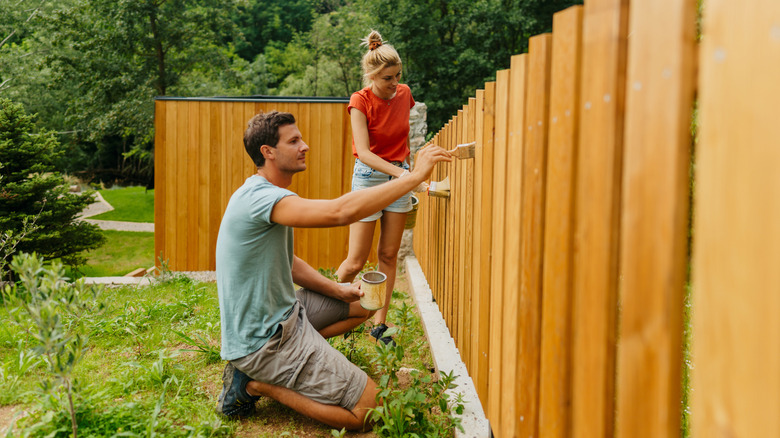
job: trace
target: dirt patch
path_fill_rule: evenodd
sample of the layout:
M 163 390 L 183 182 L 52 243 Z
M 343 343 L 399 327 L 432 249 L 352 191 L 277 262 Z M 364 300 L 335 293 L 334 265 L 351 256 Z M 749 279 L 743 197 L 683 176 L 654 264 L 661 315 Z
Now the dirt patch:
M 8 406 L 0 406 L 0 436 L 5 436 L 7 432 L 10 428 L 15 422 L 17 418 L 18 412 L 19 407 L 15 405 L 10 405 Z
M 236 431 L 236 438 L 263 437 L 277 437 L 287 432 L 291 437 L 310 438 L 331 437 L 331 428 L 323 424 L 302 415 L 271 399 L 263 397 L 256 404 L 255 413 L 238 421 L 239 425 Z M 348 437 L 371 438 L 378 436 L 372 432 L 348 432 L 344 435 Z

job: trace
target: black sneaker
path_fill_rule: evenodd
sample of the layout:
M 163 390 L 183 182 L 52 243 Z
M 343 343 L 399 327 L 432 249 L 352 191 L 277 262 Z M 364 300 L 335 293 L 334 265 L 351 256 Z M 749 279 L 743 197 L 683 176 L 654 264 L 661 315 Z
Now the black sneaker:
M 395 344 L 394 340 L 389 336 L 382 336 L 388 330 L 388 326 L 384 324 L 377 325 L 371 330 L 370 335 L 378 341 L 382 342 L 386 345 L 391 343 Z
M 252 396 L 247 393 L 246 386 L 252 379 L 244 373 L 236 368 L 228 361 L 223 372 L 222 380 L 223 382 L 223 389 L 219 396 L 216 410 L 219 413 L 229 417 L 237 417 L 247 415 L 253 411 L 255 403 L 259 398 L 259 396 Z

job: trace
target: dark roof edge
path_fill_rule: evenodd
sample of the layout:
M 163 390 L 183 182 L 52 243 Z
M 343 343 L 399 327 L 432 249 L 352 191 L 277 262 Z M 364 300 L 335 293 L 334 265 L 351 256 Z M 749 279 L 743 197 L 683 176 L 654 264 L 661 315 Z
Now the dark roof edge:
M 303 96 L 282 96 L 260 95 L 253 96 L 227 97 L 181 97 L 161 96 L 155 97 L 155 101 L 208 101 L 231 102 L 271 102 L 294 103 L 349 103 L 349 97 L 329 97 L 313 96 L 309 97 Z

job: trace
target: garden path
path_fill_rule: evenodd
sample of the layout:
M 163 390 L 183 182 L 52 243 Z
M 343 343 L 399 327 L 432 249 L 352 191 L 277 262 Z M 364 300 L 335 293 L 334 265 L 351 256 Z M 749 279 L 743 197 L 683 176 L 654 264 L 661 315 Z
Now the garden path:
M 150 232 L 154 232 L 154 223 L 143 223 L 86 219 L 86 218 L 98 215 L 114 209 L 108 202 L 106 202 L 99 192 L 95 192 L 94 196 L 96 201 L 85 209 L 79 217 L 83 219 L 87 222 L 98 225 L 102 230 L 108 230 Z

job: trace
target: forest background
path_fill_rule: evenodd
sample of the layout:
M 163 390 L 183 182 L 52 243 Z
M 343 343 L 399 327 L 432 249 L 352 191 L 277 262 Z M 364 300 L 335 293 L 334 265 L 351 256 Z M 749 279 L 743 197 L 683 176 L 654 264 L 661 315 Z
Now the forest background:
M 404 61 L 403 81 L 411 86 L 415 99 L 427 104 L 429 132 L 436 132 L 484 82 L 494 79 L 496 70 L 508 68 L 511 55 L 527 51 L 528 37 L 551 30 L 553 13 L 581 1 L 559 0 L 49 0 L 0 0 L 0 97 L 22 104 L 27 114 L 36 114 L 36 130 L 53 132 L 65 149 L 56 166 L 61 171 L 88 180 L 152 186 L 154 161 L 153 128 L 154 97 L 161 96 L 348 96 L 363 86 L 359 62 L 366 49 L 359 42 L 372 28 L 380 31 L 387 42 L 395 46 Z

